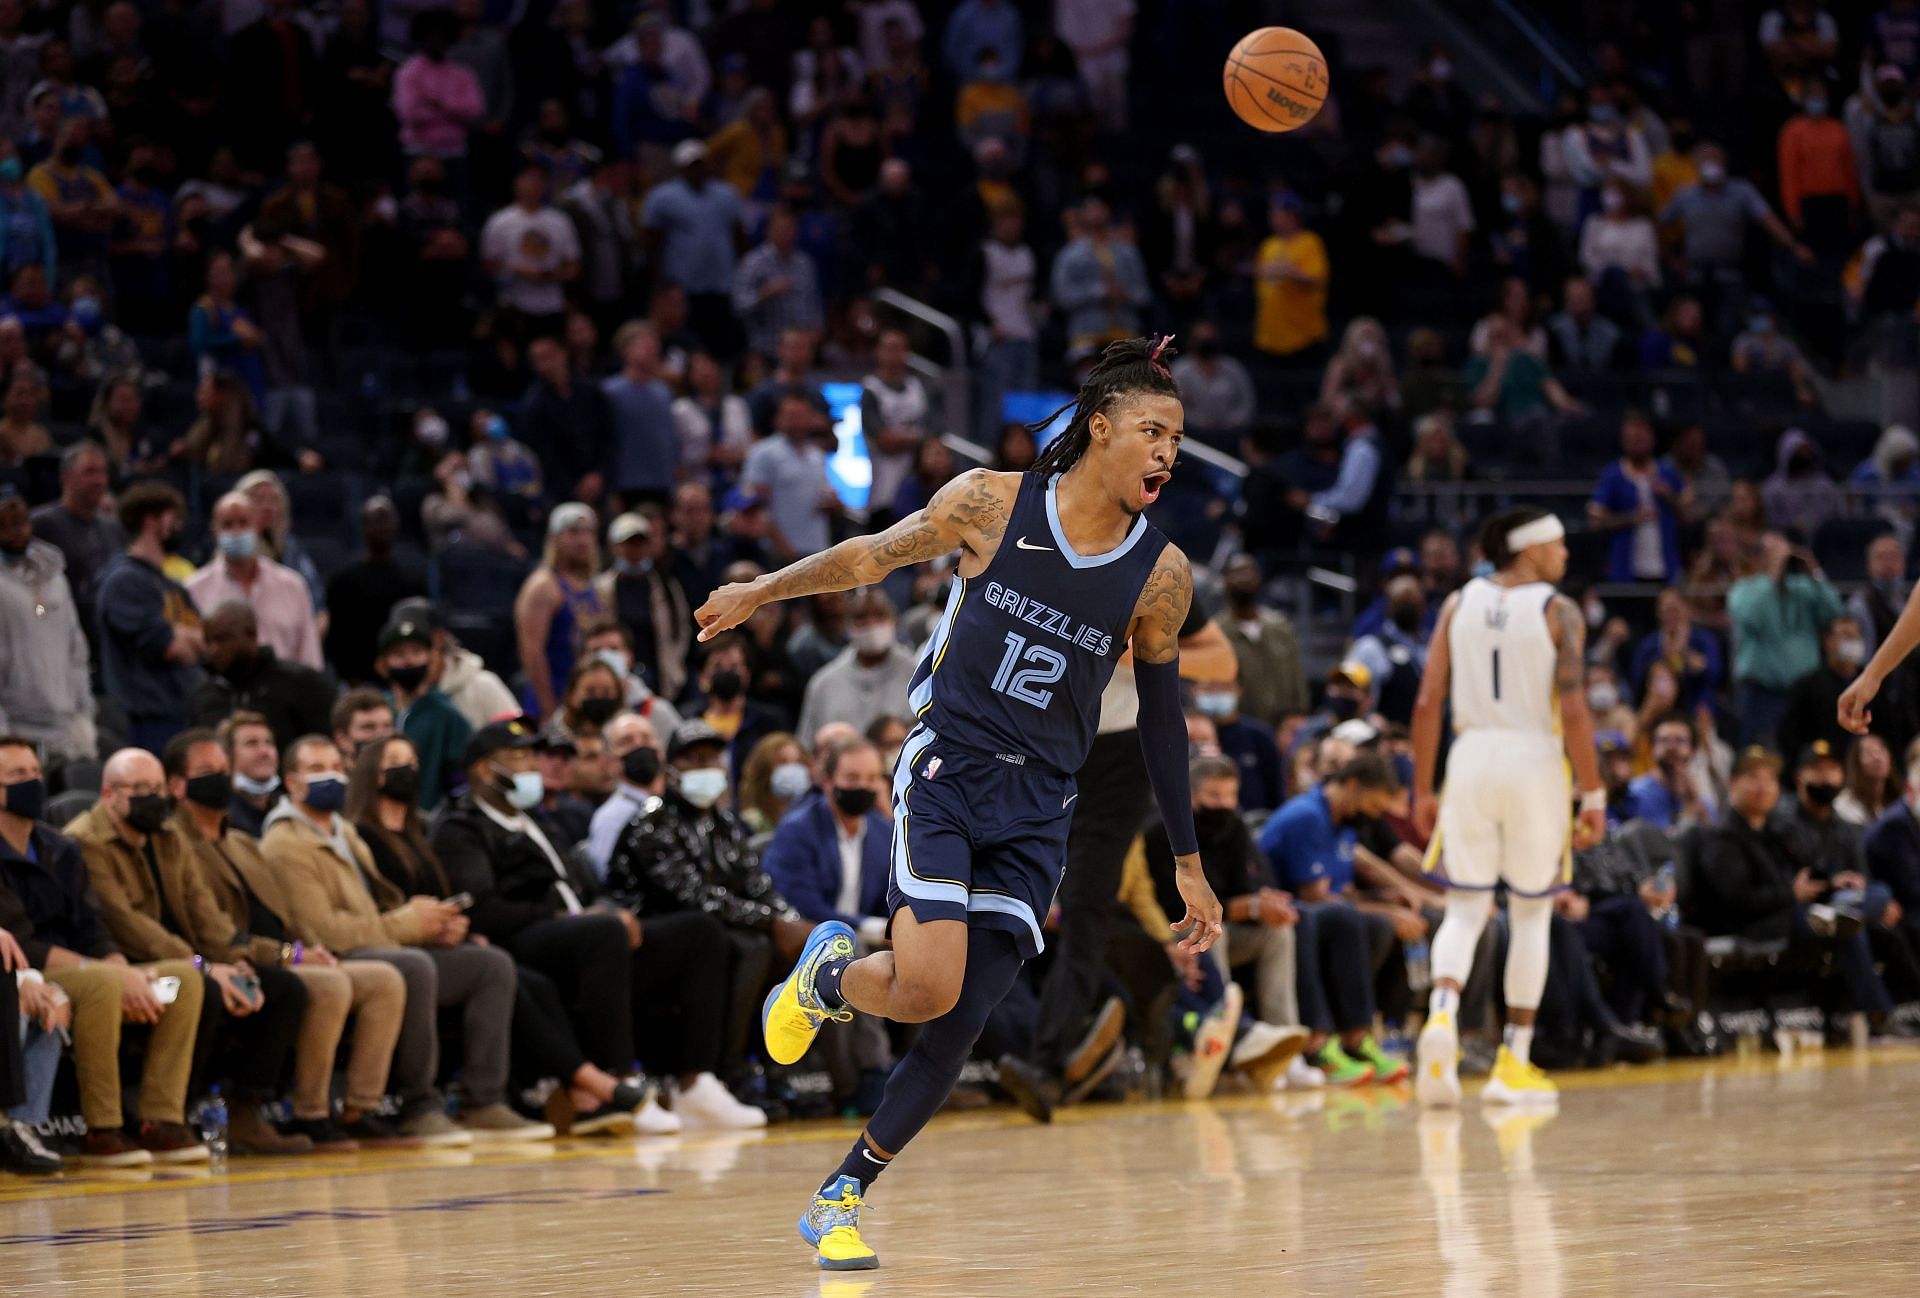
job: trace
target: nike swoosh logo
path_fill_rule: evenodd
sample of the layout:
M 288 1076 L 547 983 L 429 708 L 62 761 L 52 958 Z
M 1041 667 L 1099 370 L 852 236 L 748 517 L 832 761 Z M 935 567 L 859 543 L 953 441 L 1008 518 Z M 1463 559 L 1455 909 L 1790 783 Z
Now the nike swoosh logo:
M 1062 806 L 1064 811 L 1080 794 L 1076 793 L 1068 796 L 1063 802 Z
M 1023 537 L 1017 539 L 1016 544 L 1017 548 L 1022 550 L 1052 552 L 1054 547 L 1048 547 L 1029 544 Z
M 862 1149 L 861 1152 L 862 1156 L 877 1166 L 886 1167 L 887 1165 L 886 1161 L 876 1158 L 870 1150 Z

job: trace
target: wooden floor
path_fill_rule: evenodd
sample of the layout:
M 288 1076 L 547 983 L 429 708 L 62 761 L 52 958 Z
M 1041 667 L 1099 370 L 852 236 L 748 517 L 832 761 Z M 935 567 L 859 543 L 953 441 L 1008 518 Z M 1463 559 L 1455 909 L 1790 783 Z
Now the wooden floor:
M 821 1295 L 1421 1295 L 1559 1298 L 1577 1295 L 1913 1295 L 1920 1292 L 1920 1050 L 1889 1049 L 1693 1063 L 1568 1077 L 1559 1115 L 1491 1121 L 1471 1096 L 1461 1114 L 1422 1114 L 1398 1091 L 1081 1108 L 1043 1129 L 1000 1110 L 941 1120 L 877 1186 L 867 1234 L 885 1269 L 848 1277 L 821 1277 L 792 1225 L 809 1192 L 841 1156 L 853 1127 L 820 1123 L 749 1136 L 577 1142 L 476 1155 L 415 1153 L 236 1162 L 224 1176 L 80 1174 L 52 1184 L 0 1177 L 0 1295 L 412 1298 L 434 1295 Z

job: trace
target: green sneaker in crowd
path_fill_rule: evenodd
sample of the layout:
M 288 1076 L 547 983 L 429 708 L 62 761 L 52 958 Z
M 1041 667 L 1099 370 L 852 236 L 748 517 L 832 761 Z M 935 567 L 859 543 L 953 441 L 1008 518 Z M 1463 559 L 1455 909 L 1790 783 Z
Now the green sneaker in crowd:
M 1325 1085 L 1331 1088 L 1355 1087 L 1365 1084 L 1373 1078 L 1374 1070 L 1371 1064 L 1354 1058 L 1343 1049 L 1337 1039 L 1330 1039 L 1322 1048 L 1314 1060 L 1314 1065 L 1325 1074 Z
M 1358 1056 L 1372 1067 L 1372 1082 L 1388 1084 L 1402 1081 L 1410 1075 L 1410 1065 L 1405 1058 L 1389 1054 L 1381 1048 L 1375 1039 L 1370 1034 L 1362 1040 L 1357 1050 Z

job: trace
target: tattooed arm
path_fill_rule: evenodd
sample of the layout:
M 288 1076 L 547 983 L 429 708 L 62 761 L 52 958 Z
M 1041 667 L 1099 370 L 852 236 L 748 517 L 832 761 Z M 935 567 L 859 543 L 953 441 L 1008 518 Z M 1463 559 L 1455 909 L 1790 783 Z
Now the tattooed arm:
M 925 508 L 902 519 L 883 532 L 852 538 L 749 582 L 724 586 L 696 612 L 702 642 L 744 621 L 762 604 L 826 591 L 847 590 L 877 582 L 889 572 L 959 550 L 989 558 L 1003 533 L 1019 484 L 1019 475 L 976 469 L 959 476 L 938 491 Z
M 1592 718 L 1585 697 L 1585 623 L 1578 605 L 1565 596 L 1555 594 L 1548 607 L 1548 621 L 1557 652 L 1554 687 L 1558 697 L 1564 745 L 1583 804 L 1595 797 L 1598 805 L 1581 810 L 1573 842 L 1576 848 L 1591 846 L 1605 838 L 1606 820 L 1603 784 L 1601 780 Z
M 1192 598 L 1192 577 L 1190 563 L 1182 551 L 1169 543 L 1163 550 L 1138 599 L 1130 629 L 1132 650 L 1137 662 L 1168 663 L 1179 658 L 1179 632 L 1186 620 Z

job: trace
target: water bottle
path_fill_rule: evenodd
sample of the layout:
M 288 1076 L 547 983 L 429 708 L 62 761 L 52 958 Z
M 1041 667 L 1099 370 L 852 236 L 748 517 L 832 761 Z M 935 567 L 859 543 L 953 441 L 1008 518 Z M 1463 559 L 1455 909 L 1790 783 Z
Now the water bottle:
M 218 1171 L 224 1169 L 228 1154 L 228 1110 L 217 1085 L 210 1089 L 208 1097 L 199 1108 L 197 1116 L 202 1139 L 208 1149 L 210 1170 Z
M 1431 986 L 1430 949 L 1426 940 L 1422 939 L 1406 945 L 1404 951 L 1407 978 L 1410 990 L 1417 994 L 1425 991 Z
M 1677 903 L 1676 882 L 1676 866 L 1671 862 L 1661 865 L 1658 875 L 1662 889 L 1665 893 L 1674 898 L 1663 909 L 1659 917 L 1662 924 L 1669 929 L 1678 929 L 1680 921 Z

